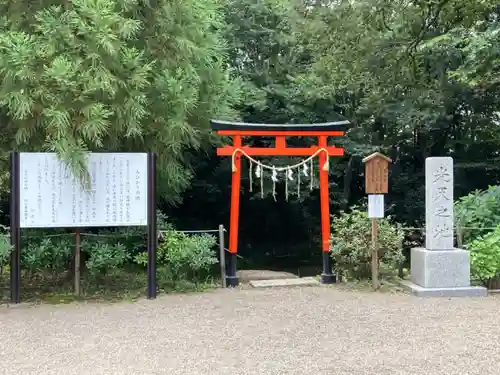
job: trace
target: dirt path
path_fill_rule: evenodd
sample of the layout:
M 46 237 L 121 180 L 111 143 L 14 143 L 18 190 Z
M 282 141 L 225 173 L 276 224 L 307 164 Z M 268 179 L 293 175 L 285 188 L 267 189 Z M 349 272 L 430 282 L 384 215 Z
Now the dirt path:
M 28 307 L 12 309 L 0 307 L 0 374 L 44 375 L 48 374 L 129 375 L 167 374 L 172 375 L 247 375 L 368 374 L 372 375 L 401 374 L 451 375 L 458 374 L 497 375 L 500 361 L 500 326 L 498 319 L 500 301 L 498 297 L 459 299 L 421 299 L 399 294 L 378 294 L 343 291 L 334 288 L 309 287 L 304 289 L 234 290 L 220 290 L 203 294 L 163 296 L 154 301 L 125 302 L 107 305 L 99 304 L 80 304 Z

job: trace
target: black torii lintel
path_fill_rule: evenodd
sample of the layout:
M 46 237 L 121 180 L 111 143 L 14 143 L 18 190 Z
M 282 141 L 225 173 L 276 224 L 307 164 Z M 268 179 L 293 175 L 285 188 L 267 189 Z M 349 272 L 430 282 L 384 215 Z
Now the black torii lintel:
M 309 124 L 267 124 L 251 123 L 216 120 L 210 120 L 212 130 L 217 130 L 252 131 L 345 131 L 347 126 L 352 123 L 347 120 L 332 122 Z

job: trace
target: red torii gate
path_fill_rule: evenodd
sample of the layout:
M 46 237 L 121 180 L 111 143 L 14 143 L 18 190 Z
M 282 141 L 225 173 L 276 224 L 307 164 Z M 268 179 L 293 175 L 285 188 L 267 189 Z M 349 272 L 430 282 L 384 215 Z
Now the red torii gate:
M 350 122 L 346 120 L 342 121 L 314 124 L 261 124 L 211 120 L 211 126 L 220 136 L 229 136 L 233 138 L 233 145 L 217 148 L 217 156 L 228 156 L 233 158 L 233 168 L 231 186 L 231 196 L 229 238 L 229 255 L 227 265 L 226 283 L 228 287 L 238 286 L 238 279 L 236 275 L 236 262 L 237 258 L 241 169 L 241 153 L 250 156 L 299 156 L 310 157 L 317 154 L 319 158 L 321 221 L 323 268 L 320 282 L 327 284 L 336 282 L 336 277 L 332 270 L 332 262 L 330 254 L 330 212 L 329 208 L 328 171 L 325 167 L 329 156 L 344 156 L 344 149 L 333 146 L 328 146 L 328 136 L 343 136 L 345 128 Z M 244 146 L 241 139 L 247 136 L 270 136 L 275 137 L 275 147 L 267 148 Z M 318 145 L 305 148 L 289 148 L 286 144 L 286 137 L 292 136 L 309 136 L 318 138 Z

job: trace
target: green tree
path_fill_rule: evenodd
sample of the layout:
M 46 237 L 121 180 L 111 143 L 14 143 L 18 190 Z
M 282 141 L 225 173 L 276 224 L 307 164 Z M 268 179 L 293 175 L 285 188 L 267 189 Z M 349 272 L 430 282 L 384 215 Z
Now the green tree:
M 310 72 L 302 77 L 302 82 L 309 87 L 311 95 L 337 99 L 357 125 L 348 135 L 345 146 L 349 154 L 366 154 L 376 148 L 390 155 L 395 162 L 392 171 L 392 197 L 399 203 L 396 208 L 397 218 L 412 221 L 422 214 L 422 205 L 415 207 L 415 202 L 423 201 L 423 164 L 427 156 L 451 155 L 455 158 L 459 195 L 469 192 L 472 187 L 483 188 L 498 181 L 498 168 L 488 160 L 497 158 L 495 150 L 499 147 L 494 121 L 498 116 L 500 87 L 489 78 L 495 71 L 497 47 L 492 38 L 498 25 L 498 8 L 492 1 L 475 2 L 457 1 L 404 1 L 366 0 L 358 2 L 343 2 L 327 7 L 318 6 L 310 14 L 312 20 L 304 25 L 303 31 L 315 54 L 314 63 Z M 485 32 L 479 35 L 474 28 L 482 28 Z M 457 34 L 467 41 L 460 45 Z M 474 179 L 464 180 L 465 173 Z M 472 181 L 481 186 L 471 186 Z M 443 43 L 451 39 L 454 43 Z
M 455 35 L 458 29 L 469 30 L 485 18 L 494 26 L 496 11 L 493 2 L 440 1 L 400 2 L 381 0 L 345 1 L 333 3 L 327 1 L 301 2 L 277 0 L 240 1 L 226 0 L 225 17 L 227 28 L 225 33 L 232 69 L 245 83 L 244 100 L 238 107 L 243 119 L 257 123 L 310 122 L 330 121 L 345 116 L 354 123 L 345 138 L 331 141 L 346 148 L 346 157 L 332 159 L 330 173 L 333 214 L 339 208 L 346 209 L 364 197 L 362 157 L 376 150 L 386 153 L 394 160 L 391 170 L 391 189 L 388 199 L 391 213 L 398 220 L 413 225 L 422 225 L 424 194 L 423 166 L 426 156 L 451 155 L 455 158 L 457 197 L 477 188 L 486 188 L 488 184 L 497 184 L 500 177 L 495 159 L 499 143 L 494 120 L 499 110 L 499 85 L 491 84 L 479 87 L 459 78 L 458 73 L 468 55 L 458 48 L 465 45 L 440 42 L 439 36 Z M 310 227 L 307 243 L 315 236 L 319 214 L 316 191 L 286 205 L 259 203 L 257 212 L 265 212 L 271 218 L 287 217 Z M 229 164 L 223 159 L 221 166 L 213 162 L 200 164 L 203 181 L 199 181 L 199 195 L 194 191 L 189 192 L 193 200 L 199 200 L 209 191 L 216 191 L 221 203 L 209 202 L 215 206 L 227 207 L 229 173 Z M 482 59 L 473 60 L 479 64 L 495 56 L 486 50 Z M 243 235 L 247 224 L 250 230 L 256 225 L 245 220 L 241 222 Z M 249 216 L 259 214 L 247 211 L 258 203 L 241 206 Z M 309 145 L 313 139 L 298 139 L 296 144 Z M 267 159 L 269 163 L 289 163 L 293 161 Z M 271 139 L 261 139 L 264 146 L 272 143 Z M 217 218 L 226 217 L 224 209 Z M 482 82 L 489 81 L 484 73 Z M 241 199 L 252 199 L 250 194 Z
M 162 0 L 145 3 L 134 0 L 74 0 L 67 2 L 42 1 L 35 4 L 20 0 L 15 2 L 1 1 L 0 6 L 0 114 L 4 131 L 3 148 L 55 151 L 80 176 L 86 177 L 83 153 L 88 150 L 133 151 L 151 150 L 158 153 L 160 186 L 164 198 L 171 203 L 179 200 L 191 177 L 189 159 L 186 152 L 201 147 L 207 140 L 208 119 L 214 116 L 231 117 L 236 115 L 232 108 L 239 98 L 239 83 L 229 75 L 221 33 L 222 15 L 219 2 L 215 0 Z
M 378 149 L 391 157 L 390 192 L 387 197 L 390 214 L 398 221 L 422 227 L 424 198 L 424 161 L 427 156 L 450 155 L 454 157 L 456 198 L 473 190 L 499 184 L 498 151 L 500 144 L 497 130 L 500 99 L 497 69 L 498 9 L 493 1 L 438 0 L 408 1 L 369 0 L 353 1 L 333 1 L 225 0 L 226 37 L 232 72 L 244 81 L 244 100 L 237 107 L 243 119 L 252 122 L 314 122 L 336 120 L 340 114 L 353 121 L 353 126 L 342 140 L 331 140 L 346 149 L 346 158 L 332 159 L 330 170 L 332 213 L 337 215 L 339 208 L 347 209 L 364 198 L 362 157 Z M 241 243 L 251 243 L 263 253 L 291 253 L 288 240 L 305 248 L 318 238 L 319 212 L 316 191 L 284 204 L 268 199 L 257 203 L 244 188 L 242 198 Z M 190 200 L 175 213 L 185 227 L 194 227 L 201 216 L 205 227 L 214 227 L 228 216 L 230 165 L 229 161 L 203 155 L 196 173 L 200 178 L 189 192 Z M 199 201 L 207 204 L 207 215 L 199 215 Z M 299 139 L 296 144 L 308 145 L 313 140 Z M 273 163 L 291 163 L 291 160 L 266 160 Z M 270 144 L 272 140 L 262 139 L 263 145 Z M 255 247 L 249 254 L 257 254 Z

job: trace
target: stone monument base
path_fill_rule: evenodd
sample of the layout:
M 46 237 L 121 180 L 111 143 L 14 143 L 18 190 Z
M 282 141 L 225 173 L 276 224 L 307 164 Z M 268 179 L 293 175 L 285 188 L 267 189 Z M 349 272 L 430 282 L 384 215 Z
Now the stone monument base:
M 415 284 L 409 280 L 403 280 L 399 283 L 404 289 L 408 291 L 412 294 L 419 297 L 483 297 L 487 296 L 487 288 L 477 286 L 461 287 L 437 288 L 425 288 Z
M 411 281 L 403 281 L 402 286 L 409 290 L 414 294 L 418 296 L 435 296 L 450 297 L 473 296 L 487 296 L 487 290 L 483 287 L 475 287 L 470 285 L 470 265 L 469 252 L 461 249 L 443 250 L 430 250 L 423 248 L 413 248 L 411 251 Z

